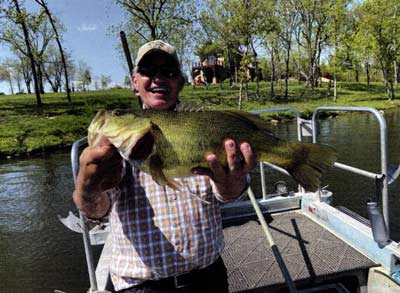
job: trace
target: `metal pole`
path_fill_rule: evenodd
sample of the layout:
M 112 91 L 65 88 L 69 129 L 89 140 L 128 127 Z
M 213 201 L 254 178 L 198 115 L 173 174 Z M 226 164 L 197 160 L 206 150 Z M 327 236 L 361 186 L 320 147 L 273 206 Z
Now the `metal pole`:
M 248 195 L 252 203 L 254 209 L 260 222 L 266 236 L 268 242 L 271 248 L 285 281 L 289 288 L 289 292 L 293 293 L 297 292 L 296 288 L 292 279 L 289 273 L 282 257 L 277 246 L 276 245 L 272 237 L 272 235 L 266 222 L 262 212 L 254 195 L 250 187 L 248 190 Z
M 90 290 L 97 291 L 98 289 L 93 260 L 93 255 L 90 242 L 90 238 L 88 229 L 86 223 L 86 219 L 84 215 L 83 216 L 79 210 L 80 226 L 82 230 L 83 240 L 86 259 L 89 277 L 90 283 Z M 78 174 L 79 168 L 78 155 L 79 151 L 79 147 L 87 142 L 87 136 L 74 143 L 72 147 L 71 156 L 72 168 L 74 183 L 76 186 L 76 179 Z
M 262 162 L 259 163 L 260 167 L 261 182 L 262 192 L 263 200 L 264 200 L 268 199 L 266 197 L 267 194 L 266 193 L 265 173 L 264 175 L 264 163 Z
M 93 255 L 90 242 L 89 232 L 86 223 L 86 217 L 79 212 L 80 220 L 80 224 L 82 231 L 84 246 L 89 277 L 91 289 L 91 291 L 97 291 L 98 289 L 97 279 L 95 273 L 93 258 Z

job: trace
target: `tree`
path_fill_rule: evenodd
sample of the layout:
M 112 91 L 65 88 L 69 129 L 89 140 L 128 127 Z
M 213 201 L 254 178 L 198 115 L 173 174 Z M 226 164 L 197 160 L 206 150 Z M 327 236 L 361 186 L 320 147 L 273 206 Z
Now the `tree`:
M 10 81 L 9 82 L 11 90 L 11 92 L 13 92 L 11 82 L 11 80 L 15 82 L 17 86 L 17 93 L 23 93 L 24 91 L 22 88 L 23 74 L 23 70 L 22 65 L 18 59 L 16 59 L 6 58 L 3 62 L 3 66 L 8 69 Z
M 63 64 L 59 61 L 61 60 L 60 56 L 60 52 L 52 46 L 49 46 L 48 50 L 46 52 L 45 57 L 44 55 L 45 60 L 43 63 L 43 72 L 45 76 L 53 91 L 54 92 L 58 92 L 62 87 Z
M 17 47 L 13 42 L 10 41 L 9 34 L 7 34 L 7 30 L 3 30 L 0 36 L 0 40 L 4 41 L 11 45 L 12 48 L 20 51 L 30 59 L 30 65 L 34 82 L 35 93 L 37 106 L 40 107 L 42 106 L 38 77 L 37 73 L 34 52 L 33 54 L 32 42 L 29 35 L 29 31 L 27 23 L 32 19 L 32 15 L 29 14 L 25 9 L 20 7 L 18 0 L 10 0 L 8 7 L 2 9 L 3 21 L 5 21 L 13 28 L 12 30 L 13 34 L 17 34 L 19 28 L 22 35 L 23 43 L 19 43 Z M 3 28 L 7 25 L 3 23 Z
M 232 23 L 233 13 L 229 7 L 225 5 L 225 2 L 211 0 L 207 0 L 207 6 L 201 11 L 200 20 L 200 24 L 201 24 L 197 33 L 198 37 L 197 38 L 198 42 L 203 44 L 208 43 L 220 44 L 221 48 L 225 48 L 226 63 L 230 70 L 230 84 L 231 86 L 233 81 L 237 84 L 237 80 L 240 62 L 240 42 L 237 37 Z
M 13 86 L 12 71 L 11 69 L 4 61 L 3 64 L 0 64 L 0 81 L 4 81 L 8 83 L 10 88 L 10 91 L 13 96 L 14 92 L 14 88 Z
M 328 12 L 331 8 L 333 0 L 290 0 L 290 3 L 298 13 L 299 21 L 299 27 L 301 35 L 304 40 L 305 46 L 308 56 L 308 68 L 307 85 L 313 88 L 318 85 L 319 73 L 319 66 L 321 53 L 328 40 L 327 30 L 329 26 L 329 21 Z
M 231 71 L 231 75 L 234 75 L 236 81 L 238 76 L 240 81 L 239 106 L 241 105 L 242 87 L 245 86 L 245 96 L 248 96 L 248 85 L 247 70 L 242 66 L 254 66 L 256 81 L 256 87 L 255 96 L 259 97 L 258 86 L 258 55 L 256 49 L 256 44 L 260 42 L 258 40 L 262 32 L 270 29 L 271 21 L 272 1 L 264 0 L 257 1 L 253 0 L 220 0 L 222 1 L 209 0 L 207 8 L 202 11 L 201 18 L 201 24 L 206 40 L 215 43 L 221 44 L 226 50 L 226 54 Z
M 33 16 L 33 22 L 30 26 L 30 38 L 32 42 L 32 46 L 35 57 L 35 61 L 38 74 L 38 78 L 39 86 L 41 93 L 44 93 L 44 80 L 46 75 L 44 71 L 45 70 L 44 65 L 46 61 L 47 54 L 47 50 L 50 48 L 55 36 L 50 24 L 44 12 L 41 10 L 38 14 Z
M 337 51 L 339 48 L 339 44 L 344 43 L 346 44 L 349 36 L 352 35 L 352 41 L 355 35 L 351 33 L 354 32 L 354 27 L 352 27 L 353 22 L 348 15 L 347 6 L 350 2 L 350 0 L 337 0 L 332 4 L 332 8 L 329 12 L 330 22 L 331 24 L 329 29 L 330 42 L 333 46 L 332 66 L 334 87 L 333 101 L 336 102 L 337 98 Z M 331 77 L 329 74 L 329 86 L 331 82 Z M 351 50 L 345 50 L 348 52 Z
M 57 43 L 59 51 L 60 51 L 61 61 L 63 65 L 64 71 L 65 84 L 68 102 L 71 103 L 71 99 L 70 92 L 69 84 L 68 69 L 64 51 L 62 47 L 58 29 L 56 28 L 60 26 L 59 25 L 58 22 L 51 13 L 45 1 L 46 0 L 35 0 L 44 10 L 50 22 L 53 29 L 55 35 L 55 39 Z
M 131 80 L 129 76 L 125 76 L 124 79 L 124 86 L 128 88 L 130 88 L 131 84 Z
M 357 10 L 360 32 L 369 36 L 370 42 L 374 42 L 374 53 L 380 65 L 388 98 L 390 100 L 395 98 L 393 85 L 394 79 L 394 64 L 396 63 L 397 55 L 397 44 L 399 44 L 400 20 L 395 16 L 400 7 L 400 3 L 395 0 L 366 0 Z
M 195 55 L 199 56 L 199 57 L 201 61 L 206 60 L 210 57 L 212 56 L 216 58 L 220 55 L 223 55 L 224 51 L 224 49 L 222 45 L 218 42 L 214 42 L 210 40 L 208 40 L 195 48 Z
M 281 1 L 278 8 L 280 17 L 280 30 L 279 39 L 285 51 L 285 88 L 284 99 L 287 100 L 288 98 L 288 90 L 289 70 L 290 56 L 292 45 L 292 40 L 298 20 L 296 11 L 294 10 L 289 1 Z
M 278 31 L 272 31 L 267 34 L 264 38 L 265 45 L 264 45 L 268 52 L 270 57 L 271 68 L 270 75 L 270 97 L 273 98 L 275 97 L 275 93 L 274 84 L 278 78 L 278 73 L 277 73 L 279 66 L 279 38 Z
M 100 81 L 101 87 L 102 89 L 106 89 L 109 84 L 110 84 L 112 80 L 111 81 L 111 76 L 107 75 L 101 75 L 100 77 Z
M 151 40 L 161 39 L 171 43 L 176 47 L 181 58 L 185 56 L 186 48 L 192 46 L 191 37 L 192 28 L 195 18 L 195 2 L 190 0 L 116 0 L 116 3 L 128 12 L 129 18 L 127 22 L 120 28 L 126 32 L 130 45 L 132 46 L 131 51 L 136 52 L 140 45 Z
M 80 61 L 78 65 L 77 74 L 77 78 L 80 84 L 82 85 L 84 91 L 85 90 L 89 90 L 89 85 L 92 81 L 91 72 L 90 68 L 85 62 L 81 61 Z

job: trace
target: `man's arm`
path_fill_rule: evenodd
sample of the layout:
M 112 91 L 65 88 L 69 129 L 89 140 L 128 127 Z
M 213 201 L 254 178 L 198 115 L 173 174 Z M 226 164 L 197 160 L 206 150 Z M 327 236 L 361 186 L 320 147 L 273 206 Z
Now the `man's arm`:
M 73 200 L 80 211 L 85 215 L 92 218 L 100 218 L 106 216 L 111 206 L 111 201 L 110 197 L 106 191 L 118 185 L 122 176 L 123 161 L 116 149 L 110 143 L 107 139 L 103 139 L 96 146 L 86 148 L 82 153 L 80 157 L 80 169 L 77 177 L 75 190 L 73 193 Z
M 248 185 L 247 176 L 251 170 L 255 167 L 256 161 L 250 146 L 247 142 L 241 143 L 238 148 L 236 144 L 232 139 L 227 139 L 225 142 L 225 148 L 227 155 L 228 168 L 224 169 L 217 159 L 215 154 L 208 155 L 207 159 L 210 169 L 198 168 L 192 169 L 193 173 L 200 175 L 207 175 L 214 181 L 217 191 L 222 198 L 226 200 L 232 200 L 237 198 L 247 189 Z M 244 160 L 241 160 L 241 154 Z

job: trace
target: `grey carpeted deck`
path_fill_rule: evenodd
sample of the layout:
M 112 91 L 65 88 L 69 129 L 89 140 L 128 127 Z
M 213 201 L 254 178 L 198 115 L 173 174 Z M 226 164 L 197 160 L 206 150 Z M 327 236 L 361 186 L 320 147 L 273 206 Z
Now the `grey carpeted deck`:
M 271 230 L 273 238 L 282 255 L 293 281 L 303 281 L 310 278 L 314 280 L 321 277 L 326 278 L 342 272 L 349 272 L 362 269 L 368 269 L 376 264 L 323 228 L 299 212 L 291 212 L 282 214 L 273 215 L 272 219 L 266 218 Z M 267 288 L 274 289 L 285 286 L 284 280 L 277 263 L 267 242 L 261 226 L 257 221 L 249 221 L 241 225 L 226 227 L 224 231 L 226 246 L 222 256 L 228 269 L 230 292 L 237 292 L 264 288 L 265 293 L 271 291 Z

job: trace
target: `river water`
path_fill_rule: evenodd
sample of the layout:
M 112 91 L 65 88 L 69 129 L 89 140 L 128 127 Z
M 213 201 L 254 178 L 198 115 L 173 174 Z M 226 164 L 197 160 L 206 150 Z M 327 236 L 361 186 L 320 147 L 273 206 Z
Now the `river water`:
M 27 160 L 14 160 L 0 163 L 0 293 L 29 292 L 52 292 L 56 289 L 69 293 L 84 293 L 89 284 L 81 235 L 68 230 L 59 222 L 57 215 L 67 216 L 69 209 L 75 210 L 71 200 L 73 184 L 69 153 L 65 152 Z M 379 127 L 374 115 L 353 113 L 321 121 L 319 141 L 333 146 L 338 150 L 340 162 L 373 172 L 380 173 Z M 365 200 L 375 197 L 375 184 L 373 180 L 340 170 L 334 169 L 324 176 L 322 185 L 329 185 L 328 189 L 334 192 L 333 205 L 343 205 L 366 217 Z M 395 166 L 400 163 L 400 111 L 391 111 L 384 114 L 388 127 L 388 152 L 389 163 Z M 400 190 L 400 179 L 391 185 L 389 190 L 390 206 L 391 239 L 400 240 L 400 213 L 398 213 L 400 202 L 397 198 Z M 271 126 L 272 132 L 285 139 L 296 139 L 296 127 L 294 123 Z M 295 186 L 292 180 L 267 170 L 268 189 L 271 190 L 274 182 L 279 179 L 285 179 L 291 186 Z M 98 248 L 95 253 L 99 253 Z

